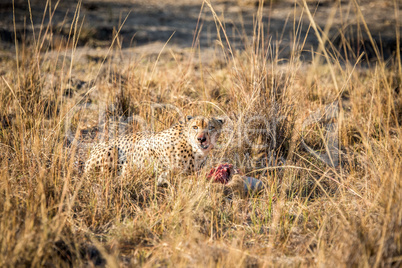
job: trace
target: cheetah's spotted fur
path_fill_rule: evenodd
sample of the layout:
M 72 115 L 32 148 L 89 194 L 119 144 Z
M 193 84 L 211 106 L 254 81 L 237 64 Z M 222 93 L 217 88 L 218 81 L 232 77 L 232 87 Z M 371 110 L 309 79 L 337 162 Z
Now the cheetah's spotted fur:
M 208 118 L 202 116 L 192 117 L 188 116 L 184 122 L 180 122 L 169 129 L 153 134 L 137 133 L 120 137 L 108 143 L 101 143 L 96 145 L 93 149 L 86 163 L 85 172 L 87 173 L 94 170 L 105 171 L 105 168 L 111 171 L 115 170 L 120 171 L 124 174 L 127 168 L 144 168 L 148 165 L 164 170 L 178 170 L 184 173 L 191 173 L 200 169 L 208 154 L 214 146 L 224 123 L 222 119 Z

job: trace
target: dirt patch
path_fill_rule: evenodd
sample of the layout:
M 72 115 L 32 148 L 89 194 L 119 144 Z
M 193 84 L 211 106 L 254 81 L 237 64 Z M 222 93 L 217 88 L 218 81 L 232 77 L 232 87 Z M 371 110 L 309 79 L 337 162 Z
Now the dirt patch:
M 171 37 L 169 44 L 181 48 L 191 47 L 194 43 L 195 32 L 199 32 L 198 42 L 202 50 L 219 46 L 217 39 L 217 29 L 211 9 L 200 1 L 179 0 L 175 1 L 127 1 L 123 0 L 117 1 L 103 0 L 85 1 L 79 6 L 77 0 L 61 1 L 57 6 L 46 6 L 45 1 L 31 1 L 30 8 L 28 2 L 20 0 L 15 2 L 15 19 L 17 40 L 29 40 L 33 43 L 32 32 L 35 32 L 36 39 L 47 31 L 53 33 L 48 45 L 51 49 L 68 40 L 74 20 L 78 13 L 78 28 L 80 32 L 77 42 L 78 46 L 85 46 L 92 49 L 109 47 L 114 36 L 124 21 L 120 31 L 119 45 L 122 49 L 152 46 L 156 43 L 165 43 Z M 364 24 L 360 12 L 365 19 L 370 32 L 385 58 L 395 55 L 397 23 L 402 24 L 401 15 L 398 22 L 393 1 L 359 1 L 359 8 L 351 1 L 337 1 L 324 0 L 320 1 L 308 1 L 308 6 L 319 28 L 328 32 L 328 37 L 341 57 L 352 57 L 343 53 L 345 45 L 344 39 L 346 38 L 355 55 L 359 55 L 362 51 L 366 51 L 366 59 L 371 60 L 376 58 L 369 36 L 364 29 Z M 280 58 L 290 58 L 295 51 L 300 50 L 305 60 L 310 60 L 312 49 L 316 50 L 318 42 L 302 4 L 291 0 L 279 0 L 275 1 L 266 1 L 262 12 L 264 24 L 264 30 L 270 38 L 267 42 Z M 232 47 L 236 49 L 243 49 L 251 41 L 254 30 L 254 22 L 258 7 L 258 1 L 239 1 L 217 0 L 210 3 L 223 24 Z M 0 15 L 2 19 L 0 23 L 0 45 L 4 50 L 14 49 L 13 4 L 0 2 Z M 31 10 L 33 26 L 32 27 L 29 10 Z M 363 29 L 361 35 L 357 34 L 359 29 Z M 402 8 L 400 1 L 397 8 Z

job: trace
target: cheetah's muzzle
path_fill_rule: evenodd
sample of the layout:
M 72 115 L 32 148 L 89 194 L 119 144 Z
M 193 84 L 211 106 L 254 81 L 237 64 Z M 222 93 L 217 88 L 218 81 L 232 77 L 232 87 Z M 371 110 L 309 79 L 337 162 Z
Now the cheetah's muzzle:
M 208 149 L 209 148 L 209 144 L 200 144 L 199 147 L 204 150 Z

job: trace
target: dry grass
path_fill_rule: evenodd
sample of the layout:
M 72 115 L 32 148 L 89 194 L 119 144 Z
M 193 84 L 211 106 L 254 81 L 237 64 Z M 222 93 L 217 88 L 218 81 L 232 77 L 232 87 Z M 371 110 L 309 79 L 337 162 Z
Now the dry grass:
M 343 60 L 322 37 L 323 60 L 308 64 L 300 60 L 298 50 L 284 65 L 265 36 L 259 12 L 254 36 L 243 51 L 234 51 L 221 28 L 217 43 L 221 48 L 209 62 L 202 62 L 203 54 L 197 50 L 183 53 L 166 48 L 156 57 L 150 56 L 134 57 L 127 61 L 121 61 L 122 53 L 116 41 L 105 60 L 84 65 L 75 62 L 75 41 L 80 29 L 79 19 L 71 28 L 71 39 L 53 47 L 45 30 L 31 46 L 16 42 L 16 57 L 4 63 L 10 71 L 2 76 L 0 98 L 0 247 L 0 266 L 75 266 L 98 265 L 119 266 L 311 266 L 388 266 L 399 267 L 402 263 L 402 95 L 400 91 L 402 79 L 400 58 L 361 67 L 359 57 Z M 82 163 L 88 154 L 90 141 L 109 138 L 124 131 L 161 130 L 178 120 L 185 114 L 221 115 L 228 118 L 219 149 L 215 151 L 208 166 L 226 161 L 263 181 L 265 189 L 261 195 L 248 198 L 226 195 L 221 186 L 211 184 L 205 180 L 206 169 L 189 177 L 177 176 L 169 188 L 159 190 L 155 184 L 155 175 L 148 171 L 123 178 L 111 175 L 87 178 L 82 173 Z M 311 112 L 338 101 L 339 113 L 331 122 L 336 122 L 340 165 L 334 167 L 317 159 L 301 145 L 302 134 L 306 144 L 317 152 L 328 152 L 326 145 L 327 123 L 316 123 L 303 128 L 303 124 Z M 312 29 L 321 37 L 323 33 L 312 21 Z M 216 14 L 217 28 L 223 25 Z M 296 42 L 304 38 L 294 35 Z

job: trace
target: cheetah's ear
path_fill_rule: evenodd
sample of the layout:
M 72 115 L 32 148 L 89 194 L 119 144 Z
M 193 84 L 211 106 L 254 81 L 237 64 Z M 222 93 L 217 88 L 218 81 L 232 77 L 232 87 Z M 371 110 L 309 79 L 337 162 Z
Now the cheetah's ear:
M 193 119 L 193 116 L 189 116 L 189 115 L 185 117 L 185 122 L 187 122 Z
M 225 123 L 225 119 L 223 118 L 214 118 L 219 124 L 223 125 Z

